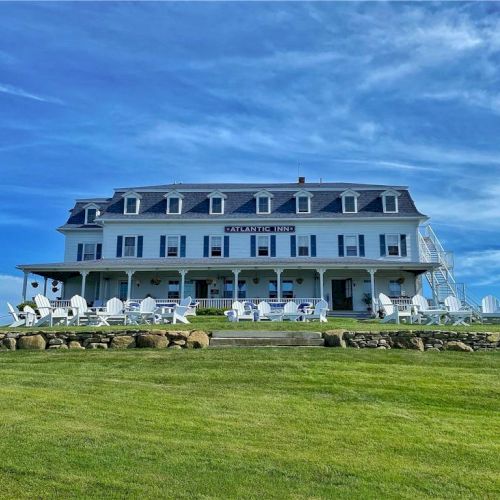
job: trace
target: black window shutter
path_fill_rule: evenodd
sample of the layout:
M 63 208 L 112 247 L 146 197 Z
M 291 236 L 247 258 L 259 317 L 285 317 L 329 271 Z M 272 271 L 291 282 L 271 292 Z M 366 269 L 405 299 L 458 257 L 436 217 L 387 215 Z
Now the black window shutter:
M 401 256 L 406 257 L 407 255 L 407 247 L 406 234 L 402 234 L 401 233 L 400 238 Z
M 344 236 L 342 235 L 338 235 L 338 253 L 339 257 L 343 257 L 344 255 Z
M 359 255 L 360 257 L 364 257 L 365 255 L 365 240 L 364 235 L 360 235 L 358 236 L 359 250 Z
M 255 257 L 256 255 L 256 237 L 255 235 L 251 235 L 250 238 L 250 253 L 251 257 Z
M 161 258 L 165 257 L 166 253 L 166 237 L 165 235 L 161 235 L 160 238 L 160 258 Z
M 102 245 L 103 244 L 99 243 L 97 244 L 96 245 L 96 260 L 100 260 L 102 257 Z
M 123 236 L 117 236 L 117 242 L 116 253 L 116 257 L 122 257 L 122 250 L 123 240 Z
M 204 257 L 209 257 L 209 236 L 204 236 L 203 254 Z
M 185 257 L 186 255 L 186 236 L 184 235 L 183 234 L 180 238 L 180 257 Z
M 137 239 L 137 256 L 138 258 L 142 258 L 143 254 L 143 236 L 138 236 Z
M 290 238 L 290 253 L 291 257 L 296 257 L 296 237 L 295 235 L 291 235 Z
M 82 261 L 83 251 L 83 244 L 79 243 L 77 249 L 77 261 Z
M 311 255 L 312 257 L 316 257 L 316 235 L 311 235 L 310 240 L 311 251 Z
M 381 234 L 380 237 L 380 256 L 385 256 L 386 254 L 386 241 L 385 234 Z
M 270 240 L 271 252 L 271 257 L 276 257 L 276 235 L 271 235 Z
M 229 239 L 229 235 L 225 235 L 224 238 L 224 257 L 229 257 L 230 248 L 229 247 L 230 243 Z

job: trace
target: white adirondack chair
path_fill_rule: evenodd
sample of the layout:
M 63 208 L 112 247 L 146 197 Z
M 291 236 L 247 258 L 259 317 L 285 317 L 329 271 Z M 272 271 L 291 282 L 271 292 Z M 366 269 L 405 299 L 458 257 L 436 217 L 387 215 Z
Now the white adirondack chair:
M 197 316 L 196 315 L 196 309 L 199 304 L 198 302 L 194 303 L 193 304 L 192 298 L 189 296 L 181 300 L 179 304 L 181 306 L 186 306 L 188 307 L 188 311 L 187 315 Z
M 186 324 L 190 323 L 186 317 L 188 312 L 189 308 L 188 306 L 175 305 L 175 307 L 170 310 L 157 314 L 157 317 L 163 322 L 170 322 L 173 324 L 180 322 Z
M 500 302 L 495 296 L 489 295 L 482 299 L 482 311 L 481 318 L 484 320 L 488 320 L 495 321 L 500 320 Z
M 259 314 L 259 320 L 268 320 L 271 313 L 271 307 L 268 302 L 264 301 L 261 301 L 257 306 L 257 307 Z
M 98 321 L 99 326 L 110 326 L 110 322 L 113 323 L 121 323 L 126 324 L 127 317 L 124 311 L 124 305 L 122 301 L 115 297 L 108 300 L 104 309 L 98 310 L 96 314 Z
M 40 314 L 40 318 L 36 322 L 34 326 L 40 326 L 48 324 L 53 327 L 54 323 L 58 324 L 64 324 L 68 325 L 72 322 L 69 316 L 69 309 L 61 307 L 52 307 L 48 298 L 41 294 L 37 294 L 34 299 Z
M 26 326 L 29 327 L 34 326 L 36 322 L 37 318 L 36 312 L 35 311 L 31 306 L 27 305 L 23 307 L 23 312 L 25 316 L 26 320 Z
M 14 321 L 8 326 L 12 328 L 13 328 L 26 325 L 26 320 L 25 315 L 16 308 L 15 308 L 8 302 L 7 301 L 7 306 L 10 314 L 12 317 Z
M 449 320 L 454 326 L 459 325 L 467 325 L 466 319 L 468 319 L 470 323 L 472 319 L 472 311 L 468 309 L 464 308 L 460 300 L 456 297 L 451 295 L 446 298 L 444 302 L 447 309 L 447 313 Z
M 298 311 L 298 306 L 294 301 L 290 301 L 285 304 L 285 305 L 283 309 L 283 314 L 282 319 L 285 320 L 297 321 L 298 318 L 303 315 L 303 314 Z
M 155 318 L 155 314 L 158 309 L 155 299 L 151 298 L 152 297 L 148 297 L 142 300 L 140 305 L 139 312 L 140 321 L 144 323 L 153 324 L 156 322 Z
M 74 295 L 70 300 L 72 311 L 73 316 L 72 321 L 78 325 L 82 323 L 92 324 L 96 324 L 99 322 L 96 315 L 88 306 L 87 302 L 85 298 L 79 295 Z
M 417 294 L 412 299 L 412 303 L 415 307 L 415 314 L 413 318 L 414 322 L 422 323 L 423 320 L 427 325 L 441 324 L 441 318 L 447 315 L 447 310 L 445 309 L 434 308 L 430 307 L 427 300 L 423 295 Z
M 232 312 L 233 310 L 236 318 L 235 321 L 246 320 L 254 321 L 254 314 L 252 310 L 247 309 L 243 303 L 238 301 L 234 301 L 232 304 Z
M 328 304 L 325 300 L 321 299 L 321 300 L 317 302 L 312 312 L 312 313 L 304 315 L 303 318 L 306 321 L 314 320 L 318 320 L 321 322 L 327 322 L 327 318 Z
M 391 299 L 383 293 L 380 293 L 378 298 L 380 307 L 381 307 L 384 314 L 382 321 L 382 323 L 394 322 L 398 325 L 402 319 L 412 324 L 413 318 L 411 308 L 401 306 L 401 308 L 396 305 L 392 303 Z

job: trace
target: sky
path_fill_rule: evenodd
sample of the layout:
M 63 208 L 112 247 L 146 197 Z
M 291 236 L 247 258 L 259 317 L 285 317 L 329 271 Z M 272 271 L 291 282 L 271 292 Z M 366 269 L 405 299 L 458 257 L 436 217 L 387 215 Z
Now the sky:
M 428 215 L 445 248 L 455 253 L 457 281 L 467 283 L 472 295 L 500 294 L 500 3 L 299 3 L 102 3 L 20 3 L 0 3 L 0 193 L 1 197 L 0 314 L 7 299 L 19 302 L 22 279 L 15 264 L 62 261 L 64 237 L 55 229 L 65 222 L 76 197 L 110 196 L 114 187 L 180 182 L 231 181 L 294 182 L 299 171 L 308 181 L 349 182 L 408 185 L 420 211 Z

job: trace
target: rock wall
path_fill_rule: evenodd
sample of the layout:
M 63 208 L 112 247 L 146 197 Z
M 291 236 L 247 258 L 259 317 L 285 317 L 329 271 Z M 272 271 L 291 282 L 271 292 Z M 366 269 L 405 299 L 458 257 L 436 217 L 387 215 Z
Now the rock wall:
M 341 330 L 332 330 L 324 333 L 325 347 L 342 347 L 388 349 L 395 348 L 438 351 L 445 350 L 451 350 L 467 352 L 496 349 L 500 348 L 500 332 L 465 332 L 443 331 L 409 331 L 357 332 Z
M 132 330 L 112 332 L 98 330 L 91 332 L 57 332 L 40 330 L 42 331 L 30 332 L 14 331 L 6 333 L 0 333 L 0 350 L 31 349 L 41 350 L 50 349 L 105 349 L 150 348 L 169 348 L 173 349 L 192 348 L 204 348 L 209 346 L 209 337 L 206 332 L 198 330 L 186 331 L 152 330 L 143 331 L 139 330 Z

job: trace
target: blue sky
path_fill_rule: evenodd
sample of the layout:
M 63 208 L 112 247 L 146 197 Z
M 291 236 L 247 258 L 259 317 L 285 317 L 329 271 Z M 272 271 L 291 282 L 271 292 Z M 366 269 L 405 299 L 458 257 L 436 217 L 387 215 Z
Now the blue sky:
M 21 280 L 15 264 L 63 260 L 63 237 L 54 229 L 64 222 L 75 197 L 109 196 L 113 187 L 179 181 L 291 181 L 296 179 L 298 163 L 308 180 L 345 181 L 409 185 L 420 210 L 429 215 L 445 246 L 456 254 L 458 280 L 467 282 L 477 296 L 500 292 L 500 4 L 487 3 L 110 3 L 0 3 L 0 156 L 2 208 L 0 218 L 3 242 L 0 263 L 0 302 L 19 294 Z

